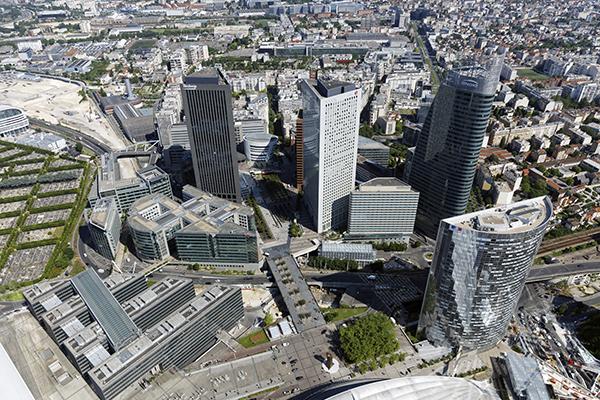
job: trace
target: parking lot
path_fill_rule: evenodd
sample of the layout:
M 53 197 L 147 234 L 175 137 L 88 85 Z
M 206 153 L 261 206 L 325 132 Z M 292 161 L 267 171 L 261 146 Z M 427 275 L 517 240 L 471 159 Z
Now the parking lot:
M 75 202 L 77 195 L 75 194 L 67 194 L 63 195 L 49 197 L 39 198 L 34 202 L 33 207 L 38 208 L 62 204 L 67 204 Z
M 49 183 L 44 183 L 40 184 L 40 187 L 38 193 L 45 193 L 50 192 L 70 189 L 74 189 L 79 187 L 79 180 L 68 180 L 70 181 L 65 181 Z
M 38 278 L 43 272 L 46 264 L 55 246 L 51 245 L 28 249 L 15 250 L 9 257 L 7 262 L 4 267 L 0 270 L 0 284 L 5 284 L 11 282 L 18 282 L 29 281 Z
M 7 198 L 19 196 L 28 195 L 31 191 L 33 187 L 34 186 L 21 186 L 23 187 L 11 188 L 4 188 L 0 190 L 0 196 L 3 198 Z
M 23 231 L 18 235 L 17 243 L 22 243 L 50 239 L 57 236 L 54 234 L 62 227 L 53 227 L 51 228 L 46 228 L 27 231 Z
M 62 210 L 48 211 L 40 213 L 30 214 L 27 218 L 25 224 L 26 226 L 57 221 L 62 220 L 66 220 L 71 212 L 71 209 L 64 209 Z
M 7 217 L 9 218 L 4 218 L 0 219 L 0 229 L 5 229 L 13 227 L 13 226 L 18 218 L 19 217 Z
M 0 213 L 13 212 L 13 211 L 22 210 L 25 208 L 26 202 L 24 199 L 23 201 L 19 201 L 8 203 L 4 203 L 0 204 Z
M 36 162 L 28 164 L 25 164 L 15 165 L 13 169 L 13 172 L 19 172 L 24 171 L 37 170 L 42 168 L 44 164 L 43 160 L 42 162 Z

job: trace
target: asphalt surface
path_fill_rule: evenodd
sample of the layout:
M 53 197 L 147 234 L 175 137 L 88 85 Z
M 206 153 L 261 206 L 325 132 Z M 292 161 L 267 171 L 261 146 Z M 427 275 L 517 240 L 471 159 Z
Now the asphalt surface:
M 36 127 L 46 131 L 58 134 L 76 142 L 80 142 L 91 149 L 94 153 L 99 154 L 107 153 L 111 151 L 109 147 L 101 142 L 78 131 L 67 127 L 57 125 L 49 124 L 41 120 L 33 118 L 29 118 L 31 126 L 35 128 Z
M 527 279 L 527 283 L 542 281 L 564 276 L 600 272 L 600 262 L 593 261 L 591 262 L 585 262 L 566 264 L 553 264 L 532 268 Z

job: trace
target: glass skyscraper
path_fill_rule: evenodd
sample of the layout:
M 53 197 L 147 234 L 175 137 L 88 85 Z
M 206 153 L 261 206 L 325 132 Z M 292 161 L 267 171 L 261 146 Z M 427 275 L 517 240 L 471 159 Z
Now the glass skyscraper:
M 410 167 L 409 182 L 412 188 L 420 193 L 419 204 L 416 224 L 417 228 L 428 236 L 434 237 L 440 220 L 464 213 L 469 198 L 478 159 L 484 138 L 498 82 L 502 64 L 499 59 L 494 59 L 487 68 L 475 67 L 461 68 L 449 72 L 447 77 L 440 87 L 427 116 L 418 139 L 414 155 Z
M 237 163 L 237 156 L 232 107 L 232 98 L 231 89 L 220 72 L 214 69 L 205 69 L 185 77 L 182 87 L 183 108 L 185 113 L 193 164 L 197 187 L 202 190 L 224 199 L 241 202 L 240 181 Z
M 438 232 L 434 258 L 430 271 L 419 323 L 419 331 L 426 334 L 427 338 L 436 345 L 473 350 L 493 347 L 502 339 L 525 284 L 526 279 L 552 214 L 552 203 L 548 197 L 538 197 L 499 208 L 489 209 L 442 220 Z

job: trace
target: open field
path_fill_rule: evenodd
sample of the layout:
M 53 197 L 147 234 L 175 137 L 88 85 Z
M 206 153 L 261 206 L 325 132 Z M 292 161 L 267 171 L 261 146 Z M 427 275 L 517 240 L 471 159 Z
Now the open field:
M 550 77 L 546 75 L 542 74 L 539 73 L 530 68 L 526 68 L 522 69 L 518 69 L 517 71 L 517 75 L 522 78 L 527 78 L 533 81 L 537 81 L 550 79 Z
M 114 150 L 122 149 L 126 146 L 121 137 L 114 132 L 106 121 L 103 116 L 99 115 L 93 104 L 88 100 L 83 100 L 79 93 L 80 89 L 78 85 L 53 79 L 41 78 L 39 82 L 22 80 L 4 74 L 0 78 L 0 104 L 8 104 L 23 109 L 28 116 L 40 119 L 52 124 L 58 124 L 73 128 L 95 138 L 109 146 Z

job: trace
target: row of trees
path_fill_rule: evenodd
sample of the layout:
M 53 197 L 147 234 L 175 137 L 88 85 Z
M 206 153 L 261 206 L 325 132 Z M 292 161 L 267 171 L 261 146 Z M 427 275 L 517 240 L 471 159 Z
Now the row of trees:
M 312 267 L 312 268 L 337 270 L 348 271 L 355 271 L 359 269 L 359 264 L 355 260 L 343 259 L 333 259 L 325 257 L 317 256 L 313 256 L 308 259 L 308 266 Z

